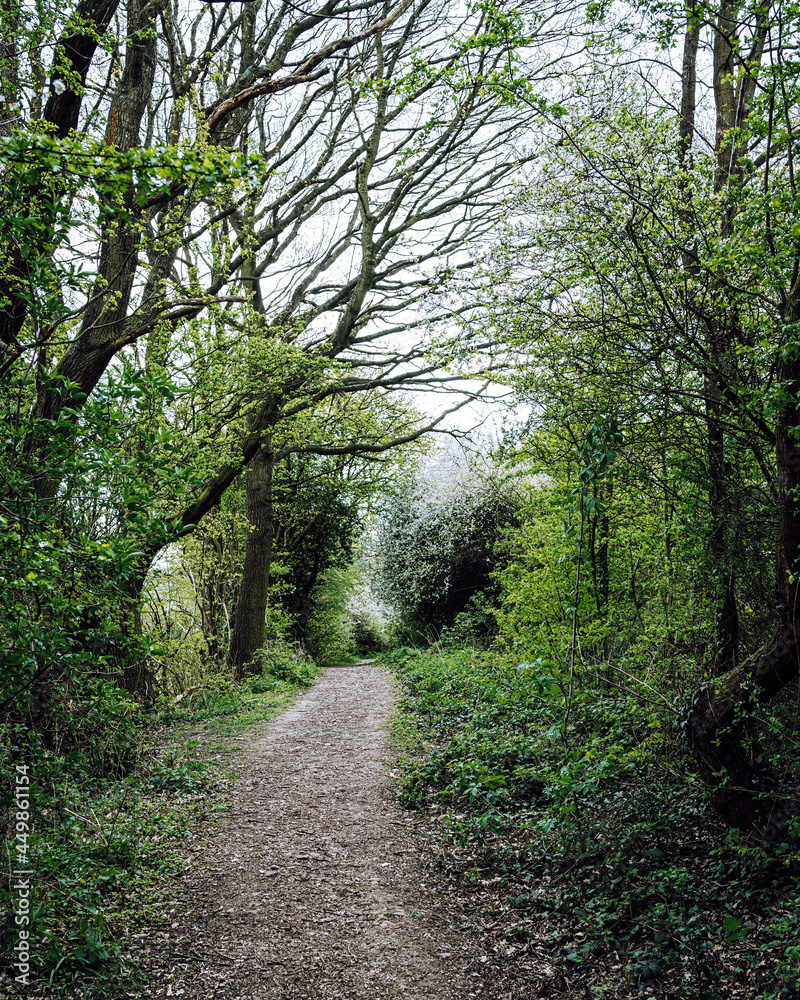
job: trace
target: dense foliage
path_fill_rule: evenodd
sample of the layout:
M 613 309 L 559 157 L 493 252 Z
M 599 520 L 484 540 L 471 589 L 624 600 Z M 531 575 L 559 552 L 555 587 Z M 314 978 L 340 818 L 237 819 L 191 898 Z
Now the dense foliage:
M 514 522 L 520 502 L 518 485 L 502 478 L 499 470 L 451 449 L 442 453 L 423 470 L 414 483 L 391 493 L 372 542 L 376 563 L 373 584 L 377 592 L 394 611 L 396 631 L 407 636 L 437 636 L 443 628 L 452 627 L 478 594 L 487 595 L 494 585 L 493 572 L 499 562 L 495 550 L 505 527 Z M 493 632 L 493 623 L 488 619 L 479 630 L 485 635 Z M 469 616 L 474 625 L 479 617 L 474 614 Z
M 391 657 L 404 689 L 399 728 L 407 750 L 400 799 L 409 807 L 429 813 L 452 842 L 442 861 L 456 895 L 468 890 L 480 894 L 484 922 L 500 928 L 494 933 L 520 957 L 529 952 L 554 964 L 557 990 L 583 984 L 593 996 L 634 997 L 662 993 L 688 999 L 742 995 L 761 1000 L 792 996 L 800 985 L 800 958 L 796 943 L 800 908 L 797 890 L 799 829 L 796 819 L 781 841 L 764 848 L 722 828 L 711 813 L 674 701 L 674 678 L 651 670 L 646 679 L 619 671 L 607 677 L 585 673 L 573 690 L 568 713 L 569 670 L 564 661 L 434 647 L 425 653 L 402 649 Z M 797 742 L 784 740 L 797 708 L 789 697 L 758 721 L 752 739 L 782 774 L 796 766 Z

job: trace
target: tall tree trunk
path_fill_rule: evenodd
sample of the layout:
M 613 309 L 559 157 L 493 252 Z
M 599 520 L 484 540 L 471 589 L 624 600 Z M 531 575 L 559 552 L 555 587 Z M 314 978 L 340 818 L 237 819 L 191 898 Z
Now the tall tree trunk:
M 115 194 L 130 216 L 111 219 L 103 225 L 97 274 L 92 297 L 83 314 L 79 333 L 61 358 L 54 374 L 76 384 L 88 395 L 95 388 L 120 346 L 119 341 L 128 311 L 144 227 L 139 217 L 134 184 L 131 179 Z M 124 152 L 139 146 L 141 125 L 151 95 L 156 65 L 155 19 L 164 0 L 149 4 L 141 0 L 130 0 L 128 8 L 128 43 L 120 85 L 112 99 L 107 126 L 107 142 Z M 41 388 L 32 415 L 34 430 L 25 442 L 25 451 L 31 458 L 31 476 L 40 497 L 53 498 L 58 490 L 59 476 L 51 471 L 41 474 L 37 472 L 37 457 L 46 453 L 50 443 L 44 428 L 57 420 L 70 401 L 64 392 L 46 386 Z
M 730 824 L 745 829 L 762 840 L 772 840 L 780 833 L 788 816 L 798 813 L 797 803 L 785 800 L 779 780 L 744 748 L 742 736 L 744 724 L 754 708 L 772 698 L 797 676 L 800 657 L 800 453 L 792 432 L 800 423 L 800 342 L 781 344 L 774 379 L 781 386 L 783 405 L 777 416 L 775 429 L 777 478 L 779 483 L 780 531 L 777 565 L 777 583 L 781 598 L 781 623 L 774 639 L 709 684 L 694 699 L 687 718 L 688 737 L 719 814 Z M 737 190 L 742 178 L 741 158 L 746 149 L 748 118 L 768 28 L 769 8 L 760 7 L 749 54 L 742 56 L 737 32 L 741 6 L 739 0 L 722 0 L 714 27 L 714 90 L 717 118 L 715 191 L 733 194 L 723 206 L 720 233 L 724 240 L 734 232 Z M 726 289 L 721 285 L 709 345 L 709 376 L 715 384 L 709 393 L 711 419 L 709 423 L 712 476 L 724 476 L 724 430 L 715 428 L 731 372 L 727 370 L 736 332 L 736 316 L 725 318 Z M 794 285 L 786 290 L 781 318 L 781 327 L 792 332 L 800 320 L 800 290 L 795 272 Z M 721 620 L 733 610 L 723 602 Z M 715 500 L 719 500 L 726 483 L 720 482 Z M 721 539 L 719 557 L 723 560 Z
M 709 543 L 716 600 L 716 646 L 711 666 L 713 675 L 720 676 L 735 668 L 739 653 L 739 618 L 735 590 L 734 566 L 738 558 L 732 538 L 734 511 L 725 431 L 726 397 L 738 379 L 737 345 L 740 339 L 739 318 L 730 306 L 728 290 L 723 280 L 718 282 L 714 298 L 714 310 L 708 318 L 704 388 L 708 467 L 710 524 Z M 739 27 L 742 7 L 741 0 L 721 0 L 713 30 L 713 79 L 716 125 L 714 190 L 721 198 L 720 236 L 724 241 L 733 236 L 738 192 L 742 178 L 742 159 L 747 143 L 745 132 L 768 27 L 767 14 L 761 10 L 748 56 L 743 56 L 740 50 Z M 688 153 L 687 119 L 693 119 L 695 78 L 691 57 L 696 61 L 697 42 L 694 36 L 694 18 L 690 13 L 684 55 L 684 86 L 680 140 L 683 157 Z
M 729 464 L 726 458 L 726 443 L 723 423 L 724 409 L 720 388 L 712 371 L 706 375 L 705 402 L 709 487 L 709 504 L 711 525 L 709 539 L 713 579 L 717 604 L 715 648 L 711 664 L 712 673 L 718 677 L 735 667 L 739 650 L 739 618 L 735 592 L 734 555 L 730 542 L 731 524 L 731 508 Z M 721 357 L 716 355 L 715 360 L 721 362 Z
M 682 63 L 682 95 L 679 125 L 679 161 L 682 168 L 689 166 L 691 159 L 691 151 L 695 128 L 696 104 L 696 88 L 697 76 L 696 67 L 701 21 L 700 11 L 693 5 L 689 5 L 686 10 L 687 22 Z
M 730 376 L 730 360 L 734 348 L 723 288 L 719 288 L 716 295 L 717 314 L 710 317 L 704 385 L 709 491 L 710 532 L 709 538 L 713 583 L 717 605 L 715 648 L 711 664 L 712 674 L 721 676 L 735 667 L 738 654 L 739 634 L 738 612 L 734 588 L 733 557 L 729 543 L 730 527 L 729 464 L 726 460 L 726 444 L 724 424 L 723 375 Z M 716 161 L 714 187 L 718 194 L 729 186 L 733 165 L 730 161 L 729 134 L 736 112 L 732 76 L 738 0 L 723 0 L 714 34 L 714 87 L 716 114 Z M 730 210 L 725 205 L 720 223 L 720 235 L 724 238 L 730 236 L 733 220 Z
M 272 476 L 275 455 L 265 447 L 251 461 L 246 474 L 246 511 L 248 527 L 245 555 L 239 592 L 233 619 L 227 665 L 233 668 L 236 677 L 240 679 L 263 645 L 266 619 L 274 529 Z
M 716 599 L 716 647 L 712 662 L 712 674 L 720 676 L 735 668 L 739 653 L 739 620 L 735 589 L 735 548 L 731 541 L 733 510 L 725 428 L 726 405 L 725 396 L 737 379 L 738 316 L 729 308 L 727 287 L 720 281 L 716 292 L 714 313 L 709 317 L 704 395 L 707 433 L 710 522 L 709 542 Z M 724 241 L 733 235 L 736 207 L 735 190 L 741 182 L 741 157 L 745 149 L 742 132 L 748 117 L 767 28 L 766 19 L 761 18 L 749 57 L 742 72 L 739 37 L 740 0 L 722 0 L 713 29 L 713 76 L 716 122 L 714 190 L 721 198 L 720 236 Z M 686 39 L 688 49 L 692 25 L 691 17 Z M 689 101 L 684 91 L 684 104 Z
M 733 560 L 730 548 L 730 490 L 724 426 L 724 402 L 721 378 L 733 349 L 731 333 L 724 318 L 712 317 L 708 339 L 704 390 L 709 490 L 710 529 L 708 538 L 717 606 L 715 648 L 710 667 L 714 675 L 720 675 L 736 666 L 739 646 L 739 621 L 734 585 Z M 687 6 L 682 71 L 682 95 L 679 122 L 678 162 L 686 174 L 681 179 L 682 201 L 680 217 L 684 243 L 682 258 L 684 270 L 691 276 L 699 272 L 695 245 L 695 226 L 691 179 L 688 173 L 692 167 L 692 145 L 695 129 L 696 107 L 697 56 L 702 18 L 700 10 L 692 3 Z M 718 191 L 728 183 L 728 174 L 720 170 L 724 154 L 732 91 L 725 78 L 732 52 L 729 35 L 731 10 L 726 0 L 715 37 L 715 95 L 717 103 L 717 166 L 714 183 Z M 724 235 L 732 221 L 727 214 L 721 225 Z M 692 302 L 687 302 L 688 312 L 692 312 Z
M 783 828 L 788 817 L 797 813 L 797 803 L 783 800 L 776 777 L 749 756 L 742 743 L 743 724 L 756 705 L 767 702 L 797 676 L 800 659 L 800 451 L 792 432 L 800 423 L 800 342 L 785 346 L 777 374 L 787 400 L 776 421 L 776 457 L 780 494 L 780 532 L 777 579 L 782 601 L 782 620 L 778 633 L 772 641 L 700 692 L 692 704 L 688 722 L 689 741 L 700 763 L 702 776 L 712 790 L 715 808 L 729 824 L 750 830 L 761 839 L 773 840 Z M 800 322 L 800 304 L 794 304 L 787 327 Z

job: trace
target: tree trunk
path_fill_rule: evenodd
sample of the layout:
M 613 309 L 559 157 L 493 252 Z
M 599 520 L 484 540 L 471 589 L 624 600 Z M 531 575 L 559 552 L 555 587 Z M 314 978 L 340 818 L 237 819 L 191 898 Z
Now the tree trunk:
M 697 73 L 696 68 L 700 29 L 702 21 L 699 10 L 693 5 L 687 5 L 687 21 L 682 64 L 682 97 L 679 124 L 679 160 L 681 167 L 685 168 L 691 164 L 691 151 L 695 129 Z
M 83 314 L 79 333 L 59 362 L 55 374 L 77 385 L 87 395 L 93 391 L 120 348 L 120 339 L 127 314 L 138 264 L 138 254 L 144 229 L 138 211 L 133 180 L 120 187 L 116 195 L 131 217 L 111 219 L 103 225 L 99 263 L 92 296 Z M 106 136 L 108 144 L 126 152 L 139 145 L 141 125 L 151 95 L 157 59 L 156 37 L 154 27 L 159 5 L 133 0 L 128 5 L 128 41 L 121 83 L 111 102 Z M 47 453 L 50 442 L 43 427 L 58 420 L 69 400 L 63 391 L 42 387 L 32 414 L 33 429 L 25 443 L 25 452 L 31 457 L 31 476 L 40 497 L 55 498 L 60 480 L 57 474 L 40 475 L 36 471 L 37 457 Z
M 800 636 L 796 623 L 784 626 L 774 640 L 724 676 L 716 679 L 693 700 L 688 721 L 688 734 L 691 747 L 700 764 L 701 776 L 711 790 L 714 807 L 729 825 L 748 830 L 761 840 L 772 842 L 783 828 L 788 817 L 796 812 L 796 804 L 782 801 L 774 775 L 750 758 L 742 743 L 743 724 L 756 705 L 765 703 L 797 676 L 800 651 Z
M 709 539 L 713 579 L 717 604 L 716 613 L 716 647 L 712 658 L 711 669 L 714 676 L 719 676 L 734 668 L 738 659 L 739 636 L 739 618 L 734 586 L 733 556 L 729 539 L 731 528 L 731 509 L 728 465 L 725 454 L 726 445 L 723 424 L 723 408 L 720 389 L 711 371 L 706 377 L 705 401 L 707 434 L 709 488 L 709 503 L 711 523 Z
M 730 506 L 729 473 L 725 455 L 724 406 L 721 376 L 734 352 L 732 332 L 725 318 L 712 317 L 707 345 L 707 357 L 704 389 L 711 530 L 708 537 L 717 605 L 715 649 L 711 664 L 712 675 L 719 676 L 734 668 L 738 657 L 739 635 L 739 619 L 734 587 L 733 560 L 730 548 Z M 679 163 L 683 170 L 690 171 L 692 167 L 692 148 L 696 115 L 697 56 L 701 23 L 701 12 L 692 2 L 687 5 L 682 71 L 682 95 L 679 122 Z M 716 190 L 727 184 L 728 174 L 718 168 L 725 160 L 725 140 L 732 96 L 724 76 L 731 55 L 728 36 L 721 37 L 715 36 L 715 95 L 717 103 L 717 168 L 715 176 Z M 689 274 L 698 274 L 697 250 L 692 244 L 696 239 L 691 179 L 688 174 L 681 180 L 682 200 L 680 214 L 684 243 L 682 258 L 684 270 Z M 727 31 L 731 13 L 727 5 L 719 18 Z M 722 222 L 723 236 L 733 222 L 727 213 Z
M 739 322 L 735 309 L 730 310 L 728 289 L 720 282 L 715 294 L 715 309 L 709 317 L 704 395 L 707 432 L 710 518 L 711 522 L 709 541 L 716 601 L 716 646 L 711 666 L 713 675 L 720 676 L 735 668 L 739 652 L 739 618 L 734 586 L 735 551 L 731 543 L 732 503 L 725 428 L 726 410 L 724 395 L 737 380 L 737 342 L 740 338 Z M 750 56 L 749 72 L 740 79 L 737 61 L 740 0 L 722 0 L 714 27 L 713 72 L 716 124 L 714 191 L 721 196 L 720 236 L 724 241 L 733 235 L 736 210 L 735 192 L 741 181 L 742 126 L 746 123 L 753 94 L 766 30 L 766 22 L 761 18 Z M 695 87 L 685 59 L 683 105 L 693 102 L 686 93 Z M 696 43 L 690 38 L 694 20 L 689 16 L 685 54 L 692 46 L 696 57 Z M 681 145 L 685 146 L 686 138 L 681 131 Z
M 689 741 L 700 763 L 702 778 L 712 790 L 714 805 L 729 825 L 748 829 L 761 840 L 773 841 L 783 828 L 788 817 L 797 813 L 797 803 L 783 800 L 775 777 L 746 754 L 741 738 L 744 724 L 753 707 L 768 701 L 797 677 L 800 658 L 800 450 L 792 435 L 800 420 L 800 344 L 785 345 L 777 374 L 786 401 L 776 422 L 776 457 L 780 496 L 781 526 L 777 566 L 777 581 L 782 600 L 780 629 L 775 639 L 703 690 L 692 703 L 688 721 Z M 786 311 L 789 329 L 800 320 L 800 308 L 796 303 Z
M 743 727 L 752 708 L 769 700 L 797 676 L 800 657 L 800 619 L 798 603 L 800 543 L 800 452 L 791 434 L 800 421 L 800 344 L 782 344 L 775 375 L 785 401 L 776 421 L 776 458 L 780 495 L 781 528 L 777 564 L 777 581 L 782 600 L 781 626 L 774 640 L 712 682 L 694 698 L 687 721 L 690 744 L 699 761 L 702 777 L 712 791 L 714 804 L 724 820 L 766 841 L 774 840 L 797 805 L 783 800 L 776 778 L 746 752 L 742 740 Z M 717 120 L 715 191 L 735 187 L 740 181 L 743 134 L 755 88 L 767 30 L 767 14 L 761 11 L 745 74 L 736 63 L 739 0 L 722 0 L 714 30 L 714 90 Z M 707 383 L 707 406 L 713 499 L 712 516 L 725 515 L 723 499 L 726 483 L 723 429 L 715 426 L 722 413 L 722 381 L 729 376 L 726 366 L 732 356 L 736 317 L 726 322 L 723 305 L 712 322 Z M 715 560 L 726 575 L 723 581 L 724 594 L 718 631 L 721 667 L 725 666 L 726 655 L 734 655 L 735 626 L 731 568 L 723 550 L 724 540 L 720 534 Z M 793 330 L 800 317 L 796 284 L 786 293 L 782 318 L 784 329 Z M 735 223 L 735 197 L 723 209 L 720 236 L 730 237 Z M 725 302 L 725 288 L 719 288 L 720 301 Z M 711 531 L 717 531 L 722 521 L 716 521 Z
M 240 679 L 263 645 L 266 618 L 274 528 L 272 478 L 274 454 L 262 448 L 251 462 L 246 475 L 246 509 L 248 528 L 241 582 L 233 620 L 227 663 L 233 668 L 236 679 Z

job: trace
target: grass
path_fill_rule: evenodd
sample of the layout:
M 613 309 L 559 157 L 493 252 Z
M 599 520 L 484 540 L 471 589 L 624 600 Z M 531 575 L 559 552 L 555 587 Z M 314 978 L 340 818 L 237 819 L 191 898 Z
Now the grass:
M 406 650 L 391 658 L 403 692 L 396 729 L 403 777 L 399 792 L 402 804 L 432 818 L 444 842 L 442 868 L 453 893 L 471 899 L 479 922 L 500 926 L 503 947 L 517 955 L 543 954 L 559 972 L 561 989 L 579 988 L 599 997 L 745 997 L 749 1000 L 783 1000 L 800 990 L 798 824 L 789 827 L 782 843 L 758 847 L 716 821 L 683 738 L 680 714 L 624 691 L 604 687 L 585 677 L 575 694 L 566 726 L 563 680 L 556 665 L 542 661 L 521 664 L 506 655 L 434 648 L 423 653 Z M 789 738 L 794 704 L 779 705 L 760 737 L 761 752 L 772 752 L 774 766 L 786 774 L 787 787 L 797 780 L 796 755 Z
M 161 905 L 171 881 L 185 869 L 185 846 L 205 837 L 227 810 L 226 793 L 231 780 L 224 759 L 238 748 L 236 742 L 288 706 L 319 672 L 308 660 L 235 684 L 220 678 L 180 701 L 165 700 L 154 713 L 144 714 L 122 693 L 106 684 L 82 716 L 72 707 L 72 731 L 56 751 L 42 739 L 8 730 L 0 766 L 10 774 L 24 747 L 32 777 L 30 868 L 35 872 L 30 930 L 32 966 L 26 993 L 31 996 L 108 997 L 134 992 L 139 988 L 136 969 L 128 966 L 122 944 L 144 926 L 159 926 Z M 9 952 L 14 942 L 13 923 L 7 923 L 2 945 L 6 948 L 0 985 L 0 995 L 20 995 Z M 5 912 L 11 914 L 14 898 L 7 876 L 1 887 Z
M 367 652 L 358 654 L 341 655 L 335 659 L 324 661 L 323 666 L 326 667 L 330 666 L 355 665 L 365 661 L 374 659 L 379 656 L 379 652 Z
M 224 681 L 214 687 L 198 691 L 178 705 L 166 705 L 161 709 L 160 720 L 168 724 L 172 740 L 193 742 L 193 746 L 208 745 L 215 739 L 219 741 L 212 747 L 224 751 L 236 750 L 229 741 L 255 730 L 258 726 L 280 712 L 296 697 L 298 690 L 309 685 L 318 676 L 320 668 L 308 663 L 298 677 L 249 677 L 241 684 Z

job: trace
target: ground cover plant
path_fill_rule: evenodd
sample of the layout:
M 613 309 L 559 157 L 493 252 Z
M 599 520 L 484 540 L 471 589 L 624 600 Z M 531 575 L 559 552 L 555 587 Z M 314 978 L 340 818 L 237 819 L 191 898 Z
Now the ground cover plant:
M 227 810 L 225 752 L 232 750 L 231 739 L 277 712 L 317 675 L 316 665 L 290 648 L 269 667 L 238 685 L 220 674 L 187 695 L 164 697 L 147 714 L 131 696 L 104 679 L 94 679 L 83 690 L 69 689 L 63 702 L 54 699 L 48 706 L 51 719 L 42 737 L 19 723 L 5 727 L 0 769 L 6 787 L 18 763 L 26 763 L 31 777 L 28 865 L 31 871 L 30 948 L 32 959 L 27 990 L 31 995 L 123 995 L 137 986 L 137 972 L 125 962 L 128 946 L 141 925 L 155 926 L 164 920 L 165 887 L 185 869 L 185 848 Z M 8 868 L 2 878 L 0 902 L 10 911 L 15 899 Z M 12 996 L 20 995 L 14 976 L 7 974 L 0 981 L 0 989 Z M 8 858 L 14 857 L 14 827 L 7 823 L 5 836 Z M 8 949 L 14 936 L 7 924 L 3 930 L 3 947 Z
M 399 725 L 408 751 L 402 763 L 401 803 L 433 818 L 448 846 L 440 862 L 452 880 L 452 893 L 479 892 L 480 921 L 497 926 L 506 946 L 516 953 L 547 953 L 564 987 L 579 985 L 595 996 L 743 997 L 776 1000 L 795 996 L 800 980 L 796 938 L 800 909 L 797 823 L 791 824 L 780 843 L 759 844 L 724 826 L 714 814 L 686 740 L 680 703 L 673 705 L 665 683 L 643 687 L 637 678 L 612 686 L 596 675 L 576 685 L 567 719 L 565 671 L 546 659 L 527 663 L 506 654 L 434 647 L 425 651 L 402 649 L 389 658 L 403 688 Z M 796 710 L 791 697 L 758 722 L 759 753 L 770 755 L 788 782 L 796 779 L 796 747 L 777 739 Z

